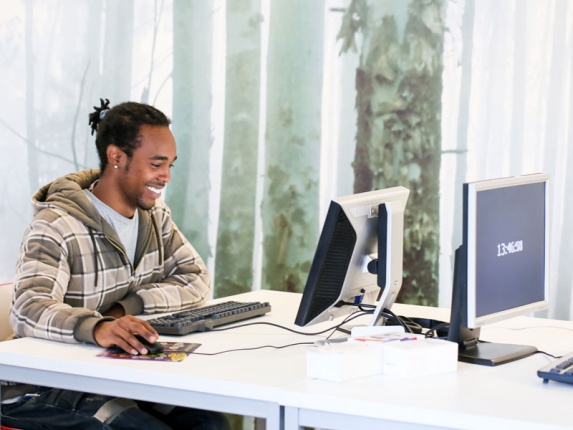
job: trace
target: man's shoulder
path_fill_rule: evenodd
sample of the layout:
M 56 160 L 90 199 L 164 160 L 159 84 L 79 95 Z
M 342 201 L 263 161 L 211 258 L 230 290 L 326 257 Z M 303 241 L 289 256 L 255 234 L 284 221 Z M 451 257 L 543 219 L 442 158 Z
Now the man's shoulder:
M 84 231 L 86 227 L 85 223 L 61 208 L 57 207 L 45 207 L 37 212 L 34 216 L 30 224 L 34 229 L 43 228 L 49 229 L 55 231 L 68 232 L 66 233 Z
M 47 205 L 37 211 L 33 217 L 33 221 L 45 221 L 51 223 L 63 219 L 71 218 L 76 219 L 70 215 L 67 211 L 57 206 L 51 205 Z

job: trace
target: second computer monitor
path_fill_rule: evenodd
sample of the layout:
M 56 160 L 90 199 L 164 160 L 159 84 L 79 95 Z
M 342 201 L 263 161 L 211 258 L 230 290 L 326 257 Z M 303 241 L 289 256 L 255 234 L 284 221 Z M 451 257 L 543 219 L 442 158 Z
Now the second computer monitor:
M 536 352 L 534 347 L 480 341 L 480 327 L 494 322 L 544 309 L 548 304 L 548 228 L 547 201 L 548 175 L 537 174 L 468 183 L 464 185 L 464 195 L 463 242 L 456 252 L 450 328 L 448 339 L 459 344 L 459 360 L 477 364 L 496 365 L 519 359 Z
M 392 306 L 401 288 L 403 273 L 402 265 L 403 259 L 404 213 L 410 190 L 403 187 L 394 187 L 386 189 L 354 194 L 334 199 L 331 203 L 324 223 L 295 322 L 298 326 L 305 326 L 328 320 L 355 311 L 357 305 L 365 303 L 378 305 L 369 324 L 373 325 L 383 323 L 380 314 L 383 310 Z

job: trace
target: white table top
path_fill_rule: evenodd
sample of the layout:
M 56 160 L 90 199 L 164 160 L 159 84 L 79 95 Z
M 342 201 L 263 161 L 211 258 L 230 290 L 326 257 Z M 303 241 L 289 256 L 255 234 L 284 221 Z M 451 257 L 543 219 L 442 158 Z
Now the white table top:
M 381 375 L 338 383 L 306 378 L 306 346 L 301 345 L 278 349 L 261 349 L 210 356 L 192 354 L 181 363 L 105 359 L 97 356 L 101 348 L 91 345 L 74 345 L 29 338 L 0 342 L 0 378 L 120 396 L 268 418 L 269 428 L 279 428 L 279 406 L 286 407 L 287 426 L 320 424 L 325 427 L 346 428 L 345 417 L 355 424 L 360 417 L 366 429 L 371 418 L 375 427 L 386 421 L 408 428 L 435 426 L 443 428 L 489 428 L 552 429 L 573 428 L 573 421 L 567 415 L 569 401 L 573 396 L 573 386 L 552 382 L 545 385 L 535 372 L 551 359 L 539 354 L 516 362 L 496 367 L 489 367 L 460 363 L 457 372 L 412 378 Z M 520 317 L 482 329 L 483 340 L 533 344 L 542 350 L 558 355 L 573 350 L 573 322 L 568 322 Z M 266 344 L 278 346 L 302 342 L 311 342 L 324 336 L 307 337 L 266 325 L 256 325 L 220 332 L 198 333 L 184 337 L 164 336 L 161 340 L 183 340 L 202 344 L 196 353 L 209 353 L 238 348 L 256 347 Z M 325 323 L 302 329 L 292 324 L 301 295 L 272 291 L 257 291 L 233 297 L 238 300 L 270 301 L 272 309 L 268 315 L 251 321 L 269 321 L 309 333 L 334 324 Z M 397 314 L 442 319 L 448 319 L 448 310 L 396 304 L 393 309 Z
M 300 425 L 342 429 L 352 427 L 361 429 L 380 428 L 383 422 L 395 428 L 520 429 L 560 429 L 573 428 L 573 421 L 569 415 L 569 407 L 573 394 L 573 385 L 551 382 L 545 384 L 537 375 L 537 370 L 547 364 L 551 359 L 541 353 L 524 359 L 495 367 L 458 363 L 458 371 L 449 373 L 411 377 L 380 375 L 338 383 L 309 378 L 284 390 L 281 402 L 287 409 L 287 428 L 296 428 Z M 573 350 L 573 322 L 519 317 L 482 329 L 481 339 L 488 341 L 535 345 L 541 350 L 558 356 Z M 289 419 L 289 407 L 297 410 L 293 419 L 297 421 L 297 427 Z M 440 310 L 435 309 L 425 316 L 439 318 Z M 414 310 L 410 307 L 402 308 L 397 305 L 400 310 Z M 403 312 L 411 317 L 417 314 Z
M 212 353 L 230 349 L 254 347 L 266 344 L 281 346 L 302 341 L 300 336 L 277 328 L 264 325 L 257 325 L 223 332 L 197 333 L 182 337 L 176 336 L 162 336 L 159 340 L 168 341 L 179 340 L 202 344 L 198 350 L 181 362 L 168 362 L 108 359 L 96 356 L 103 350 L 95 345 L 79 344 L 68 344 L 32 338 L 17 339 L 0 343 L 0 379 L 86 391 L 178 405 L 220 410 L 224 412 L 268 417 L 268 408 L 280 407 L 276 403 L 279 388 L 291 384 L 297 371 L 291 367 L 287 357 L 273 349 L 265 349 L 235 352 L 212 356 L 203 356 L 197 353 Z M 235 295 L 232 299 L 248 301 L 252 300 L 269 301 L 273 307 L 267 315 L 250 321 L 256 322 L 270 321 L 292 325 L 295 316 L 290 314 L 300 299 L 300 295 L 268 291 Z M 249 401 L 249 405 L 245 406 L 245 398 Z

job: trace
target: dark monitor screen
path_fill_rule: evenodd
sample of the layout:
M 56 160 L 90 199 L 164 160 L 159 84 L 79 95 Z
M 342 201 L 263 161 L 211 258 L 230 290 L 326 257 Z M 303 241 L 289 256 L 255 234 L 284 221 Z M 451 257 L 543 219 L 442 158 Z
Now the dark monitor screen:
M 460 348 L 460 360 L 480 364 L 495 365 L 518 359 L 536 352 L 536 348 L 517 345 L 506 346 L 498 344 L 480 342 L 479 337 L 480 327 L 494 322 L 546 308 L 548 303 L 548 244 L 547 187 L 548 175 L 536 174 L 464 184 L 463 207 L 464 212 L 463 227 L 463 243 L 456 253 L 449 340 L 457 342 Z
M 371 325 L 379 323 L 380 312 L 391 307 L 402 285 L 403 235 L 403 225 L 404 211 L 409 194 L 409 190 L 403 187 L 390 188 L 340 197 L 331 201 L 328 212 L 326 216 L 295 321 L 298 326 L 305 326 L 332 319 L 356 311 L 355 305 L 366 303 L 377 305 Z
M 475 240 L 475 284 L 472 289 L 475 293 L 475 317 L 477 321 L 481 318 L 545 300 L 545 262 L 545 183 L 541 182 L 479 191 L 476 196 Z

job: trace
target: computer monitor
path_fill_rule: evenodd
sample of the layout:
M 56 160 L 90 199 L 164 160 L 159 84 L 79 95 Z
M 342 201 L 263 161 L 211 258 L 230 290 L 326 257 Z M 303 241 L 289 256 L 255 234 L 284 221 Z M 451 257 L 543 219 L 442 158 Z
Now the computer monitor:
M 548 217 L 547 213 L 548 175 L 542 174 L 529 175 L 468 183 L 463 185 L 463 243 L 456 251 L 450 323 L 448 339 L 459 344 L 459 361 L 492 366 L 516 360 L 538 352 L 533 346 L 480 342 L 480 327 L 494 322 L 544 309 L 548 306 Z
M 331 201 L 321 233 L 295 321 L 298 326 L 306 326 L 325 321 L 356 311 L 358 304 L 377 304 L 369 325 L 382 325 L 385 319 L 380 317 L 382 310 L 391 308 L 401 288 L 403 273 L 402 269 L 403 259 L 404 212 L 410 190 L 403 187 L 395 187 L 340 197 Z

